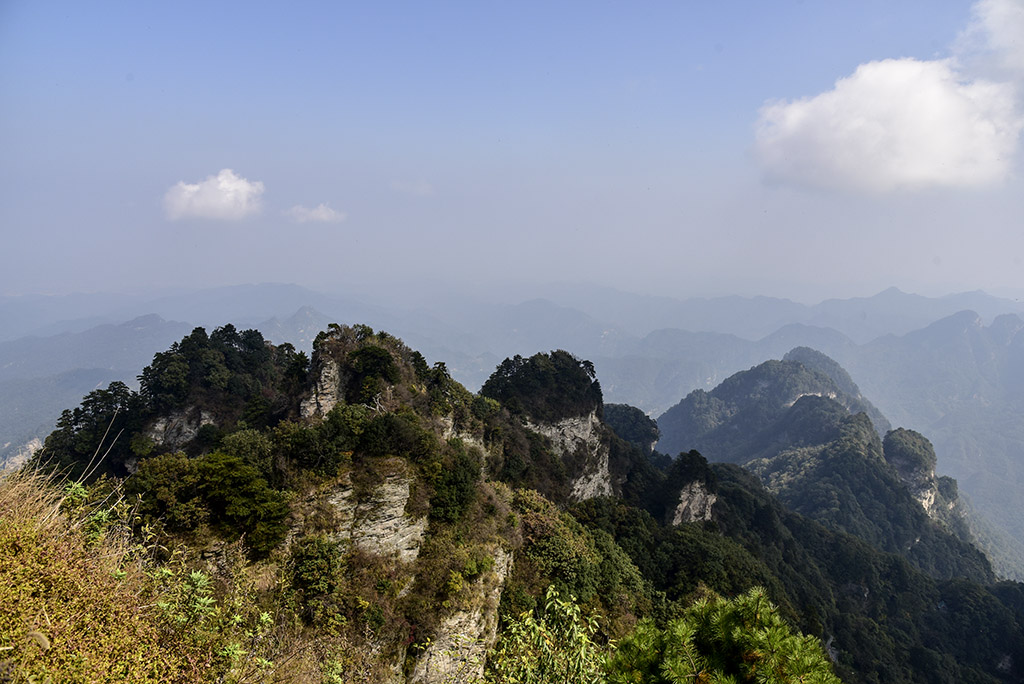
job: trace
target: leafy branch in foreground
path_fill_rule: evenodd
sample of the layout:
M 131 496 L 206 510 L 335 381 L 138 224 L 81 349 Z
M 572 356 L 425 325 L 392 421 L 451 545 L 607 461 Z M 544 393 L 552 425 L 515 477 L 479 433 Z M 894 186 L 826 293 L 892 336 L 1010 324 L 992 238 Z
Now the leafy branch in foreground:
M 546 684 L 550 683 L 597 684 L 603 681 L 602 675 L 604 656 L 602 648 L 592 640 L 597 628 L 597 619 L 583 615 L 573 596 L 563 600 L 553 586 L 548 588 L 542 612 L 537 617 L 527 611 L 509 622 L 490 660 L 488 682 L 514 682 L 520 684 Z

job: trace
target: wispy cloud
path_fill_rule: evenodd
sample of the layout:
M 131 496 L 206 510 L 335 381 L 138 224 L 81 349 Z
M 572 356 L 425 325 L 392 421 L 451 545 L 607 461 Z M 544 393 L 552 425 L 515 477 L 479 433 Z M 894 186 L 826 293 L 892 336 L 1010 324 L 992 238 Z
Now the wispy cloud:
M 756 151 L 766 179 L 777 182 L 864 192 L 884 192 L 932 187 L 967 187 L 993 184 L 1005 178 L 1010 170 L 1024 123 L 1016 85 L 1002 69 L 997 78 L 981 78 L 975 68 L 968 77 L 963 60 L 955 58 L 927 61 L 905 58 L 869 62 L 858 67 L 854 73 L 837 81 L 831 90 L 812 97 L 767 103 L 761 109 L 756 128 Z M 987 0 L 975 6 L 975 41 L 980 36 L 987 50 L 1009 60 L 1019 59 L 1010 51 L 1021 47 L 1005 36 L 998 38 L 993 25 L 1014 17 L 1024 22 L 1024 5 L 1018 0 Z
M 301 205 L 296 205 L 283 212 L 292 222 L 299 223 L 315 222 L 330 223 L 339 223 L 345 220 L 347 214 L 330 208 L 326 203 L 322 203 L 312 209 Z
M 164 194 L 164 205 L 167 216 L 171 221 L 186 218 L 201 218 L 219 220 L 236 220 L 261 212 L 261 197 L 264 191 L 264 183 L 257 181 L 250 181 L 238 175 L 232 169 L 223 169 L 217 175 L 212 175 L 197 183 L 178 182 Z

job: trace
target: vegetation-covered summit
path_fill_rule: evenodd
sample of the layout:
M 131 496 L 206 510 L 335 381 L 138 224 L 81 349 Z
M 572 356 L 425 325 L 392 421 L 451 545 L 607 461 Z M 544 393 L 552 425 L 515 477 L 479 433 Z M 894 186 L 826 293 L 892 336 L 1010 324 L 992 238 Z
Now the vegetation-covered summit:
M 860 389 L 845 369 L 837 361 L 822 353 L 808 347 L 796 347 L 783 356 L 783 361 L 794 361 L 800 363 L 808 368 L 816 370 L 828 376 L 848 399 L 847 407 L 852 413 L 863 412 L 870 418 L 873 425 L 880 435 L 885 435 L 891 428 L 891 424 L 881 411 L 862 395 Z
M 596 412 L 600 415 L 602 407 L 602 395 L 593 364 L 588 361 L 578 359 L 565 350 L 557 350 L 547 354 L 539 353 L 525 359 L 518 355 L 504 360 L 481 388 L 481 395 L 496 399 L 516 413 L 522 413 L 534 421 L 551 422 Z

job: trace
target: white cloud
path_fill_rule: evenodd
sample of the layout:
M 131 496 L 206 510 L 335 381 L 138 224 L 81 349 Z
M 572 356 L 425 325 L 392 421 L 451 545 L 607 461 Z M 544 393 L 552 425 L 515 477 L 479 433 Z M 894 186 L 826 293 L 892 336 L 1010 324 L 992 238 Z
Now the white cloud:
M 1008 172 L 1023 121 L 1016 109 L 1012 86 L 984 81 L 960 82 L 949 61 L 922 61 L 899 58 L 860 65 L 853 75 L 839 80 L 832 90 L 811 98 L 768 104 L 761 109 L 757 130 L 757 152 L 768 178 L 808 185 L 872 191 L 883 191 L 934 186 L 979 186 L 1000 180 Z
M 1010 174 L 1024 122 L 1018 85 L 1024 81 L 1024 0 L 981 0 L 973 6 L 973 21 L 954 47 L 956 58 L 926 61 L 907 58 L 875 61 L 860 65 L 853 74 L 838 80 L 833 89 L 818 95 L 790 101 L 768 102 L 762 107 L 756 127 L 756 151 L 766 179 L 806 186 L 873 192 L 933 187 L 974 187 L 997 183 Z
M 331 208 L 325 203 L 321 203 L 316 207 L 311 209 L 300 205 L 295 205 L 283 213 L 292 221 L 298 223 L 316 222 L 333 223 L 339 223 L 345 220 L 347 214 L 335 210 Z
M 259 212 L 261 208 L 261 197 L 264 191 L 264 183 L 257 181 L 250 181 L 236 174 L 230 169 L 223 169 L 216 176 L 212 175 L 197 183 L 191 184 L 180 181 L 169 189 L 164 196 L 164 206 L 169 220 L 176 220 L 186 218 L 203 218 L 221 220 L 237 220 Z

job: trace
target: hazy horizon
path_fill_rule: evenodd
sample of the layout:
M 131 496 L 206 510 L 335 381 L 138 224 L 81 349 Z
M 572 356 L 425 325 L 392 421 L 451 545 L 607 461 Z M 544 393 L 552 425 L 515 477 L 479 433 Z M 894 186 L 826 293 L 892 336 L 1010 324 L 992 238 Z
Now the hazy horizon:
M 833 300 L 873 299 L 894 289 L 906 295 L 937 299 L 947 298 L 965 294 L 980 293 L 999 299 L 1016 300 L 1024 298 L 1024 287 L 1018 289 L 1008 288 L 992 291 L 981 288 L 953 291 L 913 291 L 890 285 L 878 290 L 856 291 L 843 295 L 808 297 L 799 292 L 789 295 L 784 293 L 732 291 L 694 291 L 672 292 L 615 287 L 607 283 L 578 281 L 518 282 L 500 281 L 487 283 L 468 291 L 458 282 L 423 284 L 410 280 L 391 283 L 388 287 L 371 290 L 357 284 L 343 284 L 321 288 L 309 286 L 299 282 L 259 281 L 190 286 L 186 285 L 111 288 L 107 289 L 21 292 L 1 293 L 0 297 L 10 300 L 26 297 L 122 297 L 141 301 L 154 300 L 238 288 L 281 287 L 297 287 L 317 295 L 344 298 L 368 304 L 380 304 L 395 307 L 402 305 L 415 306 L 421 302 L 451 303 L 455 299 L 508 304 L 517 304 L 535 300 L 556 300 L 567 291 L 593 290 L 594 294 L 613 293 L 629 296 L 672 299 L 677 301 L 725 299 L 735 297 L 743 299 L 765 298 L 790 301 L 796 304 L 811 307 Z
M 481 6 L 476 4 L 267 7 L 237 4 L 128 5 L 104 12 L 80 3 L 9 2 L 0 7 L 0 162 L 1 294 L 121 292 L 284 281 L 323 291 L 433 287 L 472 291 L 537 287 L 552 282 L 596 283 L 624 291 L 678 298 L 767 295 L 807 303 L 877 294 L 890 286 L 929 297 L 979 289 L 998 296 L 1022 296 L 1024 197 L 1020 141 L 1024 110 L 1024 1 L 934 2 L 655 3 L 639 7 L 604 2 Z

